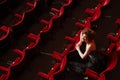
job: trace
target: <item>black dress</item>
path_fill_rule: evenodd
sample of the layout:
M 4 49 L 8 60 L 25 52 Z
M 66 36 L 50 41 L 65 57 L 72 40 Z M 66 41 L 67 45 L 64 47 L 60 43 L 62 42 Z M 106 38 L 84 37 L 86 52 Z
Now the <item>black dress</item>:
M 67 67 L 71 70 L 77 73 L 81 73 L 84 74 L 84 73 L 86 69 L 86 68 L 90 68 L 95 71 L 99 72 L 103 70 L 105 66 L 104 56 L 100 55 L 102 54 L 97 53 L 97 51 L 92 51 L 87 58 L 83 59 L 85 60 L 81 59 L 81 58 L 76 50 L 75 52 L 69 54 L 71 55 L 68 55 L 68 60 Z
M 104 68 L 105 70 L 105 63 L 104 59 L 105 59 L 103 55 L 101 55 L 96 51 L 92 51 L 87 58 L 83 60 L 79 55 L 77 51 L 76 51 L 69 53 L 67 56 L 67 64 L 65 68 L 62 72 L 57 75 L 55 75 L 55 80 L 67 80 L 68 76 L 70 77 L 69 80 L 79 80 L 83 78 L 84 76 L 84 75 L 86 68 L 90 68 L 95 71 L 97 72 L 101 72 Z M 80 49 L 83 50 L 85 49 Z

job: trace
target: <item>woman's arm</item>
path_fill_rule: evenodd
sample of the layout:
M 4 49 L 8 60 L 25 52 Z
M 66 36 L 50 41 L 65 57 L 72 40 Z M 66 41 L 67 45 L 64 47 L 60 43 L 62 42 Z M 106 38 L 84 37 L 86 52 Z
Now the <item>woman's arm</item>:
M 77 43 L 75 47 L 78 48 L 82 45 L 83 40 L 82 35 L 82 30 L 80 34 L 80 39 L 78 43 Z
M 80 46 L 76 45 L 76 49 L 78 52 L 81 58 L 84 59 L 88 56 L 91 51 L 91 45 L 87 46 L 85 52 L 83 54 L 81 50 L 80 51 Z
M 79 42 L 75 45 L 76 51 L 77 49 L 80 53 L 79 49 L 81 46 L 83 42 L 82 37 L 82 31 L 80 34 L 80 38 Z

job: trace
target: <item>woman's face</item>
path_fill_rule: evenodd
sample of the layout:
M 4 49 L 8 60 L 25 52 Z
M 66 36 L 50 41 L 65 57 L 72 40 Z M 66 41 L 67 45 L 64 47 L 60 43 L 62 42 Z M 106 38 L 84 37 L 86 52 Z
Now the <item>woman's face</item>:
M 83 41 L 87 43 L 88 41 L 88 36 L 86 34 L 82 34 L 82 37 Z

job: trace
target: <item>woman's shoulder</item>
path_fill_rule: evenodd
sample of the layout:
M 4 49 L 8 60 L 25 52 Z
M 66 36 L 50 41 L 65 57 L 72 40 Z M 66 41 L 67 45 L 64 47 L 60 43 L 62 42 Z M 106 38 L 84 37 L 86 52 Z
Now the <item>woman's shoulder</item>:
M 96 51 L 96 45 L 92 43 L 87 45 L 86 44 L 86 48 L 87 48 L 91 51 Z

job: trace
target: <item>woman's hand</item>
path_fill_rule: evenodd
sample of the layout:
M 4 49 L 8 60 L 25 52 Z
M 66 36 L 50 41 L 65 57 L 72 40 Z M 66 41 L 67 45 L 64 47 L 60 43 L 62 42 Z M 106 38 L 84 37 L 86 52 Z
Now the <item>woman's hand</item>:
M 83 40 L 82 35 L 82 30 L 80 34 L 80 39 L 76 45 L 75 46 L 76 50 L 78 50 L 82 44 Z
M 80 41 L 83 42 L 83 39 L 82 32 L 81 30 L 80 37 Z

